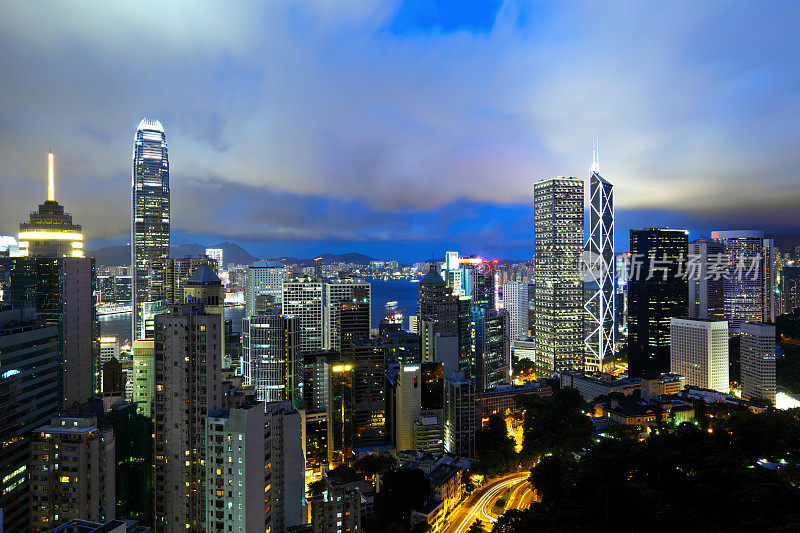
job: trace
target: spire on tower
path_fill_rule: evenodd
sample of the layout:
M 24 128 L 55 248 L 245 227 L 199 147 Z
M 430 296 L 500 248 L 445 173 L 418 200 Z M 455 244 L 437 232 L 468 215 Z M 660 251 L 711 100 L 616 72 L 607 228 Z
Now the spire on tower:
M 48 155 L 48 201 L 53 202 L 55 201 L 54 190 L 54 156 L 51 149 Z
M 593 156 L 592 165 L 590 171 L 595 173 L 599 173 L 599 135 L 597 132 L 593 132 L 593 152 L 592 150 Z

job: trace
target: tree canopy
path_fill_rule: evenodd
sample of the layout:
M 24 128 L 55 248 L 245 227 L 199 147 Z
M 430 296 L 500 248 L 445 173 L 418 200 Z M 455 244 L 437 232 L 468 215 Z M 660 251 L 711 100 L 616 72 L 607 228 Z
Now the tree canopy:
M 580 450 L 590 444 L 593 427 L 591 421 L 585 414 L 588 407 L 576 389 L 569 388 L 556 391 L 551 397 L 541 398 L 533 396 L 519 396 L 518 401 L 525 410 L 525 419 L 523 429 L 523 453 L 531 457 L 546 453 L 573 452 Z
M 509 471 L 516 467 L 517 462 L 516 453 L 514 449 L 514 440 L 508 436 L 506 422 L 500 414 L 491 415 L 487 426 L 478 431 L 476 438 L 476 461 L 470 470 L 483 475 L 490 475 Z

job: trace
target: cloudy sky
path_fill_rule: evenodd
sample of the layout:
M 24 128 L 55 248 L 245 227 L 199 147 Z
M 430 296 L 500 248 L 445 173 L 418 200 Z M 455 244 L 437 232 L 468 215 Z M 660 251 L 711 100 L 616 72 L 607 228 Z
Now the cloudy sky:
M 33 2 L 5 1 L 0 31 L 0 234 L 9 234 L 46 195 L 46 152 L 53 149 L 57 163 L 56 196 L 84 227 L 92 248 L 129 242 L 130 164 L 134 130 L 142 117 L 159 118 L 166 128 L 170 156 L 174 243 L 236 241 L 259 257 L 354 251 L 403 260 L 423 259 L 450 249 L 509 258 L 529 258 L 532 252 L 532 184 L 552 175 L 586 176 L 591 162 L 592 130 L 600 131 L 601 173 L 616 185 L 618 250 L 626 249 L 628 229 L 666 225 L 704 234 L 712 229 L 763 228 L 776 233 L 800 232 L 800 74 L 799 4 L 795 2 L 612 2 L 434 1 L 104 2 Z

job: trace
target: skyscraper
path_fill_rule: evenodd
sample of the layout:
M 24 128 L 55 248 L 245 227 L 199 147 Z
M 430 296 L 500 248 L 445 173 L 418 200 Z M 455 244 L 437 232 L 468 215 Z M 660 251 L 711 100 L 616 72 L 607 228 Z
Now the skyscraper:
M 741 325 L 740 350 L 742 397 L 747 400 L 764 399 L 774 405 L 776 390 L 776 377 L 775 326 L 771 324 L 755 323 L 748 322 Z
M 141 327 L 141 307 L 143 302 L 150 300 L 149 285 L 151 262 L 156 259 L 165 259 L 169 257 L 170 249 L 170 199 L 168 154 L 164 128 L 158 120 L 143 119 L 139 124 L 135 133 L 132 162 L 131 246 L 133 319 L 132 324 L 132 339 L 138 338 Z
M 713 321 L 706 319 L 673 318 L 670 327 L 670 371 L 685 377 L 685 384 L 728 393 L 730 388 L 729 375 L 728 324 L 724 321 Z
M 528 284 L 511 281 L 503 285 L 503 307 L 509 315 L 510 327 L 509 336 L 512 341 L 520 338 L 524 338 L 528 337 Z
M 600 371 L 605 360 L 614 354 L 615 334 L 615 271 L 614 248 L 614 214 L 613 185 L 599 175 L 599 153 L 595 146 L 593 163 L 589 180 L 590 192 L 590 235 L 588 243 L 589 272 L 595 285 L 585 304 L 585 315 L 587 336 L 585 340 L 586 352 L 586 371 Z
M 298 353 L 299 332 L 297 317 L 274 314 L 260 314 L 244 318 L 242 330 L 242 373 L 246 384 L 255 389 L 258 400 L 268 402 L 290 400 L 296 405 L 300 398 L 299 384 L 301 383 L 302 361 Z
M 299 352 L 317 351 L 322 349 L 324 340 L 323 325 L 323 284 L 313 279 L 302 277 L 284 281 L 282 293 L 282 314 L 298 317 L 299 337 Z
M 20 223 L 20 257 L 10 258 L 10 294 L 5 297 L 19 308 L 35 305 L 37 314 L 49 324 L 58 326 L 60 359 L 58 385 L 64 408 L 84 402 L 99 390 L 99 326 L 95 309 L 94 290 L 96 275 L 94 259 L 83 257 L 83 238 L 80 225 L 74 224 L 71 216 L 55 201 L 53 159 L 51 152 L 48 159 L 48 200 L 39 206 L 38 212 L 31 213 L 29 222 Z
M 689 317 L 694 318 L 721 320 L 725 320 L 724 293 L 724 278 L 718 268 L 721 262 L 727 274 L 727 258 L 724 245 L 718 241 L 702 238 L 689 243 L 689 258 L 687 265 Z
M 244 291 L 245 295 L 246 317 L 262 312 L 271 307 L 281 305 L 282 299 L 282 285 L 286 278 L 286 269 L 282 263 L 275 261 L 260 260 L 249 265 L 245 272 L 245 282 Z
M 342 341 L 341 322 L 339 318 L 342 303 L 366 303 L 369 315 L 367 319 L 371 320 L 371 313 L 369 305 L 371 298 L 371 287 L 369 283 L 341 283 L 325 283 L 325 348 L 344 353 Z
M 727 272 L 724 283 L 724 295 L 725 317 L 729 324 L 730 332 L 735 334 L 739 332 L 742 324 L 746 322 L 757 322 L 770 323 L 775 321 L 775 309 L 774 302 L 775 292 L 774 243 L 772 239 L 765 238 L 762 230 L 734 230 L 732 231 L 712 231 L 712 238 L 718 240 L 724 245 L 727 258 Z
M 630 230 L 631 271 L 628 282 L 628 350 L 629 376 L 633 378 L 655 377 L 670 370 L 670 322 L 673 317 L 685 318 L 688 314 L 688 282 L 680 271 L 687 255 L 688 239 L 686 231 L 660 228 Z
M 563 370 L 584 370 L 583 317 L 583 286 L 581 272 L 581 258 L 584 240 L 584 185 L 581 179 L 560 177 L 540 180 L 534 186 L 535 274 L 535 333 L 537 373 L 547 375 Z

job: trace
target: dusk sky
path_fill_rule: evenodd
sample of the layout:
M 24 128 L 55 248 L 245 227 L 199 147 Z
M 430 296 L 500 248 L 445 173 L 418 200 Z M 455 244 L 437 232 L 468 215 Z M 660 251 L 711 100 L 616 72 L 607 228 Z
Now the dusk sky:
M 591 163 L 592 130 L 600 133 L 600 173 L 615 185 L 618 252 L 627 249 L 629 228 L 666 226 L 689 229 L 693 236 L 715 229 L 764 229 L 772 233 L 800 233 L 800 2 L 672 2 L 318 1 L 289 2 L 52 2 L 6 1 L 0 21 L 0 234 L 16 235 L 19 223 L 46 198 L 46 151 L 56 154 L 56 197 L 85 229 L 90 249 L 129 242 L 132 141 L 136 127 L 144 116 L 162 121 L 169 145 L 173 244 L 235 241 L 258 257 L 354 252 L 403 261 L 440 257 L 449 249 L 509 259 L 530 259 L 533 248 L 532 187 L 539 178 L 560 175 L 586 177 Z

